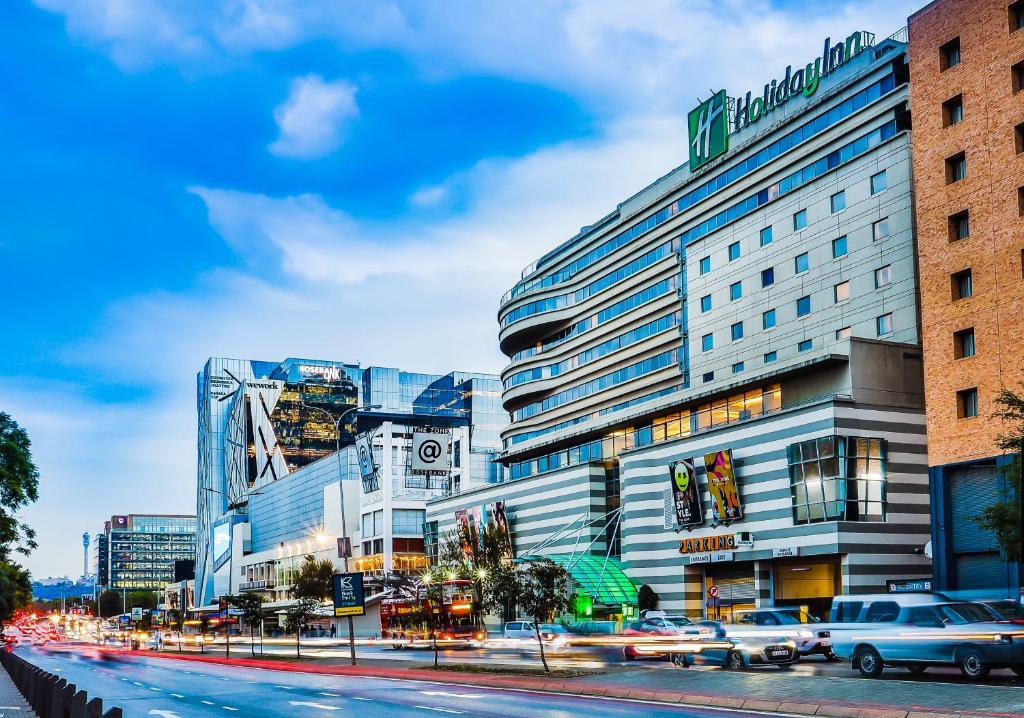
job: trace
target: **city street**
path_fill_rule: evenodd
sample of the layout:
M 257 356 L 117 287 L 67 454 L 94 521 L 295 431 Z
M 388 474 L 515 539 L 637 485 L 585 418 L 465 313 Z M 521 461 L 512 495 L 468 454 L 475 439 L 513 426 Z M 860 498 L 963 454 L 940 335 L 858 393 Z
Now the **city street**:
M 106 706 L 121 706 L 126 718 L 157 716 L 163 718 L 222 717 L 234 711 L 244 716 L 300 718 L 357 712 L 366 718 L 408 716 L 464 715 L 509 718 L 537 718 L 600 714 L 606 718 L 633 716 L 723 716 L 724 712 L 711 709 L 679 707 L 629 701 L 467 687 L 402 680 L 317 675 L 133 657 L 115 661 L 93 659 L 78 653 L 49 653 L 32 649 L 20 649 L 18 653 L 38 666 L 62 676 L 94 696 L 102 697 Z M 759 714 L 730 711 L 728 715 L 740 717 Z

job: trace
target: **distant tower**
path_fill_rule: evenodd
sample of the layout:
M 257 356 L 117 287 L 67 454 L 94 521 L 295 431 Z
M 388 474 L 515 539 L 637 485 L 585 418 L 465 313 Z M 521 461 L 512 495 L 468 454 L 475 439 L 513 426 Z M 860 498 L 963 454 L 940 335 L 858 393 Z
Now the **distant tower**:
M 83 571 L 82 575 L 83 579 L 87 579 L 89 576 L 89 559 L 90 535 L 87 530 L 82 534 L 83 552 Z

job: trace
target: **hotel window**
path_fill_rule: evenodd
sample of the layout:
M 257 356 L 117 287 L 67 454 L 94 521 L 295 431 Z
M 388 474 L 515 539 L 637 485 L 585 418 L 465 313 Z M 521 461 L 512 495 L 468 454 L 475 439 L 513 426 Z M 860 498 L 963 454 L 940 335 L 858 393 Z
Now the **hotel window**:
M 777 360 L 777 351 L 771 351 L 763 354 L 763 363 L 769 363 L 773 362 Z
M 945 160 L 946 170 L 946 183 L 949 184 L 960 181 L 966 178 L 967 174 L 966 155 L 964 151 L 950 157 Z
M 1024 0 L 1016 0 L 1016 2 L 1011 3 L 1008 8 L 1009 22 L 1009 31 L 1012 33 L 1024 27 Z
M 1018 154 L 1024 152 L 1024 122 L 1015 126 L 1014 131 L 1014 140 L 1015 152 Z
M 848 241 L 846 235 L 832 240 L 832 254 L 833 258 L 838 258 L 844 256 L 848 253 Z
M 875 285 L 876 289 L 883 288 L 892 284 L 893 278 L 892 265 L 886 265 L 877 269 L 876 269 L 874 274 L 875 280 Z
M 731 283 L 729 291 L 730 295 L 730 300 L 733 301 L 740 299 L 742 296 L 742 282 L 736 282 L 732 284 Z
M 699 271 L 700 275 L 708 274 L 711 270 L 711 263 L 710 256 L 706 256 L 699 260 Z
M 703 373 L 702 377 L 702 381 L 705 383 L 710 382 L 714 380 L 714 371 L 708 372 Z
M 873 195 L 879 193 L 887 188 L 887 178 L 886 171 L 882 171 L 870 177 L 870 193 Z
M 773 234 L 772 227 L 770 226 L 764 228 L 760 230 L 760 246 L 764 247 L 772 243 L 773 239 Z
M 849 281 L 845 281 L 834 285 L 834 302 L 838 304 L 849 300 L 850 296 L 850 285 Z
M 835 331 L 835 336 L 836 340 L 842 340 L 849 339 L 852 335 L 851 327 L 844 327 Z
M 1011 85 L 1013 94 L 1020 92 L 1024 87 L 1024 61 L 1020 61 L 1011 66 Z
M 951 275 L 951 290 L 953 301 L 969 298 L 973 295 L 973 288 L 972 273 L 971 269 L 966 269 Z
M 809 351 L 813 346 L 813 341 L 809 338 L 798 343 L 797 347 L 799 352 Z
M 978 395 L 977 388 L 971 388 L 957 391 L 956 395 L 957 405 L 957 414 L 958 418 L 973 418 L 978 416 Z
M 969 237 L 969 213 L 967 209 L 949 217 L 949 237 L 950 241 L 956 241 L 965 239 Z
M 730 244 L 728 248 L 728 257 L 730 262 L 739 259 L 741 255 L 740 246 L 740 242 L 735 242 Z
M 744 370 L 744 362 L 738 362 L 733 364 L 732 369 L 732 374 L 738 374 Z
M 890 234 L 889 223 L 889 218 L 885 217 L 877 221 L 872 224 L 872 235 L 873 241 L 879 241 L 888 238 Z
M 731 340 L 736 341 L 743 338 L 743 322 L 738 322 L 731 325 Z
M 944 127 L 948 127 L 957 124 L 963 120 L 963 102 L 962 93 L 958 95 L 946 101 L 942 104 L 943 123 Z
M 945 71 L 959 65 L 961 61 L 961 55 L 960 38 L 956 37 L 940 47 L 940 70 Z
M 794 258 L 794 270 L 797 274 L 808 271 L 809 267 L 809 257 L 808 253 L 802 253 Z
M 762 313 L 762 325 L 765 330 L 773 328 L 776 326 L 776 309 L 770 309 Z
M 773 267 L 762 270 L 761 274 L 762 288 L 767 287 L 773 285 L 775 280 L 774 277 L 774 268 Z
M 887 447 L 884 439 L 864 437 L 827 436 L 788 445 L 787 454 L 795 522 L 800 524 L 829 521 L 883 521 L 885 512 L 885 486 L 887 470 Z
M 831 213 L 835 213 L 846 208 L 845 191 L 840 191 L 830 196 Z
M 876 318 L 876 324 L 877 336 L 884 336 L 893 333 L 893 316 L 891 313 L 887 313 Z
M 807 225 L 807 209 L 801 209 L 793 215 L 793 230 L 799 230 L 805 228 Z
M 713 349 L 714 345 L 713 334 L 707 334 L 702 336 L 702 351 L 708 351 Z
M 972 358 L 975 354 L 975 333 L 973 327 L 954 332 L 954 355 L 956 359 Z
M 706 313 L 712 309 L 712 295 L 704 295 L 700 300 L 700 307 L 702 313 Z
M 811 297 L 808 295 L 800 298 L 796 301 L 796 313 L 797 317 L 802 317 L 811 313 Z

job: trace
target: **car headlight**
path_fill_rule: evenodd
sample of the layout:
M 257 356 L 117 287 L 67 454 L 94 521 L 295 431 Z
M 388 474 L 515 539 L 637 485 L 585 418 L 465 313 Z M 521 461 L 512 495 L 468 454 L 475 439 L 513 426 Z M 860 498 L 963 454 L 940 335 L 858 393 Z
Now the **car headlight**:
M 994 634 L 993 637 L 994 642 L 999 643 L 1012 643 L 1012 637 L 1007 635 L 1001 634 Z

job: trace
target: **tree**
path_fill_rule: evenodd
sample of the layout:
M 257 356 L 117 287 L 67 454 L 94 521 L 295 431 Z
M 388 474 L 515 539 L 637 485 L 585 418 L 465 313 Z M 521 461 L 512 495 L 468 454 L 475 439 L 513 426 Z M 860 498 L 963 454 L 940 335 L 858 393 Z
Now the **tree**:
M 331 597 L 333 590 L 333 577 L 335 570 L 333 563 L 328 559 L 318 560 L 312 555 L 307 555 L 300 567 L 296 577 L 292 593 L 297 598 L 310 598 L 322 601 Z
M 638 589 L 638 611 L 653 610 L 657 608 L 660 598 L 658 594 L 647 584 L 644 584 Z
M 102 617 L 110 617 L 120 614 L 122 609 L 122 593 L 114 590 L 103 590 L 99 597 L 99 615 Z
M 1004 466 L 1003 473 L 1008 490 L 1003 500 L 985 509 L 975 520 L 981 527 L 993 532 L 1005 560 L 1011 562 L 1022 561 L 1021 543 L 1021 461 L 1024 456 L 1024 396 L 1003 387 L 995 398 L 997 408 L 992 417 L 1003 420 L 1006 431 L 997 437 L 996 445 L 1005 452 L 1014 454 L 1012 461 Z
M 533 621 L 541 658 L 545 672 L 550 672 L 540 632 L 540 624 L 549 621 L 555 614 L 567 611 L 570 607 L 569 584 L 569 574 L 562 566 L 546 558 L 538 558 L 519 564 L 504 565 L 488 575 L 485 581 L 484 604 L 493 608 L 510 604 L 519 606 Z
M 146 609 L 155 609 L 157 606 L 157 597 L 155 591 L 138 590 L 127 592 L 126 603 L 129 610 L 134 607 L 140 607 Z
M 262 605 L 265 599 L 264 594 L 257 592 L 247 592 L 236 595 L 229 595 L 222 597 L 226 602 L 240 611 L 242 620 L 250 627 L 250 638 L 251 654 L 255 657 L 255 641 L 254 636 L 255 628 L 262 620 L 263 616 Z
M 30 441 L 26 432 L 6 413 L 0 411 L 0 560 L 9 561 L 12 550 L 27 555 L 36 548 L 35 533 L 31 528 L 17 519 L 17 512 L 38 498 L 39 473 L 32 459 Z
M 0 561 L 0 624 L 10 621 L 13 617 L 15 611 L 30 604 L 32 600 L 32 590 L 30 574 L 19 565 L 6 561 Z
M 301 658 L 300 647 L 301 629 L 305 625 L 312 619 L 318 615 L 322 605 L 320 600 L 316 598 L 304 597 L 300 597 L 295 604 L 286 609 L 286 629 L 289 631 L 294 631 L 296 636 L 296 651 L 297 657 Z

